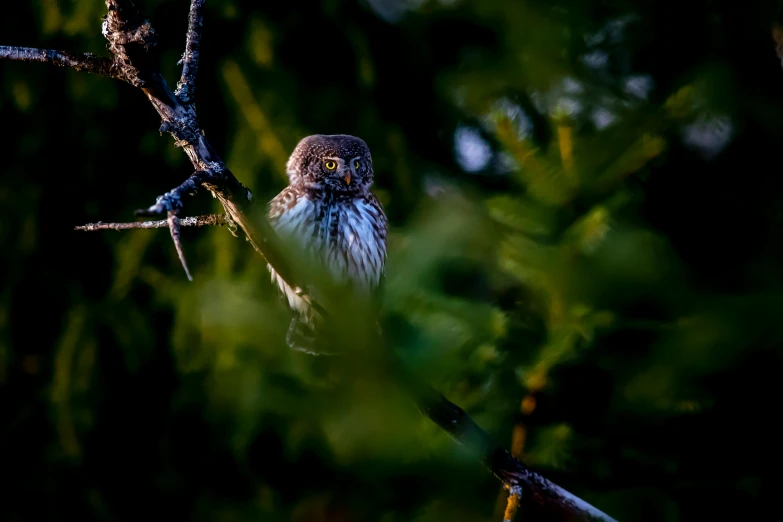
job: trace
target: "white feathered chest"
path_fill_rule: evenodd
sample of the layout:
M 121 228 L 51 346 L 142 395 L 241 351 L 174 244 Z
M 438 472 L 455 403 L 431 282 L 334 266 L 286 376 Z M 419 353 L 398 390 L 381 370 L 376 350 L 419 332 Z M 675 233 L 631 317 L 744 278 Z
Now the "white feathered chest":
M 336 282 L 350 284 L 357 290 L 370 293 L 377 289 L 383 276 L 386 258 L 386 243 L 387 221 L 381 206 L 373 194 L 368 191 L 357 195 L 337 197 L 328 193 L 315 197 L 294 187 L 289 187 L 271 201 L 269 216 L 270 222 L 277 232 L 296 240 L 303 249 L 311 256 L 311 260 L 327 269 Z M 270 268 L 272 278 L 286 298 L 290 307 L 310 319 L 311 307 Z

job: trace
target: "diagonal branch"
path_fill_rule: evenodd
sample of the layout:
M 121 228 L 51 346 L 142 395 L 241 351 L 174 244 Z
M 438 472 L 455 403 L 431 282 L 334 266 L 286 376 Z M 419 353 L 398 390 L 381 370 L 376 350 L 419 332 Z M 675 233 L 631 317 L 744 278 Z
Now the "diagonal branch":
M 111 59 L 97 56 L 87 53 L 82 54 L 63 51 L 11 46 L 0 46 L 0 59 L 4 59 L 28 62 L 35 62 L 48 63 L 59 66 L 72 68 L 78 71 L 91 73 L 122 80 L 127 81 L 124 75 Z
M 507 487 L 512 495 L 516 494 L 512 508 L 516 510 L 522 500 L 536 509 L 547 514 L 546 520 L 568 520 L 616 522 L 613 518 L 535 472 L 510 454 L 506 449 L 500 446 L 460 408 L 428 385 L 415 377 L 405 368 L 400 366 L 401 379 L 412 393 L 420 410 L 459 443 L 476 453 L 481 462 Z
M 188 20 L 188 27 L 185 52 L 180 62 L 183 66 L 181 79 L 178 83 L 175 93 L 178 99 L 183 103 L 189 103 L 194 100 L 195 90 L 195 79 L 197 74 L 200 56 L 199 51 L 203 22 L 203 7 L 206 0 L 192 0 Z

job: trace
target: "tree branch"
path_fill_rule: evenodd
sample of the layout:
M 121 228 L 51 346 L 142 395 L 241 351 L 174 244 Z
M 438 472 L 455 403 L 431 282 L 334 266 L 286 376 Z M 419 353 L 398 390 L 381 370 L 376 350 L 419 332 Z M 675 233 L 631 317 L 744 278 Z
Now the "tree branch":
M 125 223 L 105 223 L 101 222 L 88 224 L 74 227 L 74 230 L 88 231 L 109 230 L 150 229 L 165 228 L 169 226 L 168 220 L 158 220 L 154 221 L 131 222 Z M 228 224 L 224 215 L 214 214 L 179 218 L 179 226 L 184 227 L 221 226 Z
M 223 206 L 228 220 L 239 226 L 251 244 L 292 288 L 304 288 L 304 284 L 296 284 L 300 278 L 294 277 L 292 265 L 286 261 L 279 238 L 266 220 L 261 220 L 256 226 L 244 212 L 252 200 L 251 192 L 238 181 L 215 151 L 200 128 L 193 103 L 183 104 L 173 93 L 165 80 L 152 66 L 146 53 L 147 49 L 154 45 L 155 33 L 148 21 L 142 21 L 131 0 L 105 0 L 109 11 L 103 21 L 103 33 L 109 42 L 109 48 L 115 55 L 115 59 L 122 62 L 125 72 L 131 83 L 140 87 L 161 117 L 160 132 L 169 132 L 183 149 L 196 169 L 193 175 L 178 187 L 158 198 L 156 204 L 141 212 L 147 215 L 156 215 L 181 208 L 182 195 L 196 193 L 201 186 L 210 190 Z M 193 32 L 199 32 L 201 25 L 193 25 Z
M 181 243 L 179 219 L 178 219 L 176 211 L 169 211 L 168 214 L 167 220 L 171 236 L 180 261 L 189 281 L 193 281 L 193 279 L 188 268 L 185 257 L 183 248 Z
M 504 513 L 503 522 L 512 522 L 517 512 L 522 494 L 522 488 L 518 486 L 513 487 L 509 488 L 509 493 L 507 501 L 507 506 Z
M 547 520 L 567 520 L 616 522 L 613 518 L 533 471 L 514 457 L 504 448 L 500 446 L 459 407 L 447 399 L 438 392 L 412 375 L 406 368 L 400 366 L 403 381 L 408 385 L 420 410 L 454 439 L 476 454 L 481 461 L 512 493 L 517 492 L 521 495 L 517 500 L 517 504 L 522 501 L 532 506 L 539 512 L 547 512 Z
M 203 22 L 203 7 L 206 0 L 192 0 L 188 20 L 188 27 L 185 52 L 180 62 L 183 66 L 181 79 L 178 83 L 175 94 L 182 103 L 188 103 L 194 101 L 195 89 L 195 80 L 197 73 L 200 55 L 199 51 Z
M 154 68 L 146 51 L 155 44 L 155 33 L 148 21 L 142 21 L 131 0 L 105 0 L 108 10 L 102 29 L 114 58 L 111 62 L 117 76 L 140 88 L 161 117 L 161 132 L 168 132 L 174 137 L 176 145 L 182 147 L 196 170 L 184 183 L 158 198 L 153 206 L 139 212 L 149 215 L 167 214 L 166 224 L 170 228 L 180 259 L 184 261 L 178 241 L 178 227 L 188 219 L 180 220 L 175 216 L 182 207 L 182 195 L 195 193 L 202 187 L 212 192 L 224 208 L 227 222 L 238 225 L 253 246 L 288 284 L 303 294 L 305 279 L 295 274 L 271 225 L 263 218 L 256 224 L 250 220 L 246 212 L 252 200 L 251 192 L 238 181 L 216 153 L 199 127 L 191 97 L 197 64 L 203 1 L 192 0 L 183 72 L 184 87 L 180 88 L 180 97 L 174 94 L 164 79 Z M 457 441 L 476 453 L 482 462 L 513 492 L 522 488 L 522 500 L 537 506 L 550 516 L 562 520 L 596 520 L 614 522 L 612 518 L 529 469 L 501 447 L 460 408 L 411 374 L 396 358 L 394 364 L 401 370 L 400 381 L 412 395 L 420 410 Z M 99 230 L 100 225 L 86 225 L 82 230 Z M 321 313 L 328 313 L 309 296 Z M 119 229 L 129 224 L 116 224 L 114 228 Z M 69 65 L 76 62 L 63 62 L 59 65 Z M 154 228 L 151 224 L 140 228 Z
M 72 68 L 77 71 L 90 73 L 127 81 L 111 59 L 96 56 L 88 53 L 82 54 L 63 51 L 11 46 L 0 46 L 0 59 L 14 60 L 19 61 L 48 63 L 59 66 Z

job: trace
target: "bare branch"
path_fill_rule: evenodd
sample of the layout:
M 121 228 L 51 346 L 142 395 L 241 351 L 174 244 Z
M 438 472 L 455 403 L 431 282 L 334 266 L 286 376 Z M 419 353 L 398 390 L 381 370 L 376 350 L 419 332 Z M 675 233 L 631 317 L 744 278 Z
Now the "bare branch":
M 168 211 L 168 219 L 167 219 L 171 236 L 180 261 L 186 274 L 187 278 L 191 281 L 193 280 L 187 265 L 180 237 L 179 221 L 176 214 L 176 211 Z
M 168 220 L 149 221 L 120 223 L 105 223 L 101 222 L 88 224 L 74 227 L 74 230 L 87 231 L 112 230 L 147 229 L 168 228 Z M 205 215 L 179 218 L 179 226 L 184 227 L 223 226 L 228 224 L 224 215 L 216 214 Z
M 477 454 L 482 463 L 512 491 L 519 491 L 512 488 L 519 487 L 526 494 L 519 500 L 524 500 L 539 510 L 543 509 L 546 513 L 558 520 L 568 520 L 617 522 L 611 517 L 535 472 L 511 455 L 507 450 L 500 446 L 460 408 L 421 380 L 413 376 L 408 369 L 398 362 L 397 365 L 401 381 L 406 384 L 420 410 L 458 442 Z
M 178 187 L 156 199 L 156 204 L 145 210 L 139 211 L 141 215 L 157 215 L 181 208 L 181 196 L 186 193 L 195 193 L 201 185 L 211 191 L 224 207 L 227 219 L 239 226 L 255 249 L 275 270 L 286 283 L 303 293 L 304 278 L 294 274 L 292 265 L 286 260 L 281 243 L 274 230 L 265 219 L 255 224 L 249 219 L 245 212 L 252 199 L 250 191 L 240 183 L 226 166 L 204 135 L 198 124 L 194 104 L 183 104 L 174 94 L 165 80 L 149 63 L 146 51 L 154 42 L 155 33 L 147 20 L 142 21 L 132 2 L 128 0 L 105 0 L 109 11 L 103 22 L 103 33 L 109 42 L 109 48 L 122 63 L 130 82 L 142 89 L 162 119 L 161 132 L 168 132 L 176 139 L 175 144 L 182 147 L 196 170 L 191 177 Z
M 28 62 L 48 63 L 62 67 L 67 67 L 82 72 L 86 72 L 127 81 L 122 72 L 111 59 L 100 57 L 87 53 L 82 54 L 63 51 L 11 46 L 0 46 L 0 59 L 14 60 Z
M 195 81 L 197 73 L 199 61 L 199 51 L 203 22 L 203 7 L 206 0 L 192 0 L 188 20 L 188 27 L 185 52 L 180 62 L 183 66 L 181 79 L 178 83 L 175 93 L 179 100 L 183 103 L 190 103 L 194 100 L 195 90 Z

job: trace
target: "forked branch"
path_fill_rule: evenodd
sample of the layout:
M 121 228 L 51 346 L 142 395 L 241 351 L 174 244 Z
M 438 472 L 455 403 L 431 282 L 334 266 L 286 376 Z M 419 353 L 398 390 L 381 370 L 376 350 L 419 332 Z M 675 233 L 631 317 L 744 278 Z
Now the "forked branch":
M 155 45 L 155 32 L 149 22 L 141 19 L 131 0 L 105 0 L 108 11 L 101 28 L 113 58 L 102 58 L 59 51 L 49 51 L 16 47 L 0 47 L 0 58 L 15 60 L 46 62 L 123 80 L 141 89 L 161 117 L 161 132 L 168 132 L 174 137 L 176 145 L 182 147 L 196 171 L 181 185 L 157 198 L 156 203 L 139 213 L 146 215 L 166 215 L 166 221 L 147 222 L 155 224 L 91 224 L 77 229 L 86 230 L 168 227 L 186 272 L 190 278 L 179 241 L 179 227 L 206 224 L 206 218 L 178 218 L 184 196 L 206 188 L 219 200 L 225 212 L 224 223 L 238 226 L 252 245 L 291 287 L 300 289 L 308 287 L 300 274 L 295 274 L 273 229 L 266 220 L 251 221 L 246 212 L 252 201 L 252 194 L 234 176 L 215 151 L 200 128 L 193 101 L 203 19 L 204 0 L 192 0 L 182 74 L 175 94 L 152 64 L 148 50 Z M 531 470 L 498 445 L 461 409 L 427 385 L 414 378 L 402 367 L 400 381 L 412 394 L 421 411 L 456 440 L 477 454 L 482 462 L 508 487 L 515 498 L 539 507 L 538 512 L 547 513 L 547 520 L 593 520 L 612 522 L 612 518 Z
M 153 66 L 146 51 L 154 44 L 155 32 L 147 21 L 142 19 L 130 0 L 106 0 L 108 11 L 103 23 L 103 33 L 109 42 L 109 47 L 131 83 L 140 87 L 161 117 L 161 132 L 168 132 L 174 137 L 176 145 L 182 147 L 196 170 L 183 184 L 159 197 L 154 205 L 139 213 L 146 215 L 158 215 L 181 210 L 183 195 L 196 193 L 202 188 L 209 190 L 223 206 L 227 220 L 241 228 L 248 240 L 286 282 L 294 288 L 304 288 L 294 276 L 290 263 L 286 262 L 279 239 L 265 219 L 253 224 L 245 212 L 252 199 L 250 191 L 240 183 L 218 155 L 205 136 L 199 125 L 194 102 L 183 103 L 171 90 L 167 82 Z M 202 14 L 203 0 L 193 0 L 190 11 L 187 47 L 183 61 L 183 75 L 186 85 L 192 86 L 198 66 L 198 46 L 203 25 Z

